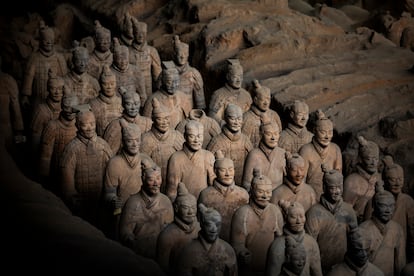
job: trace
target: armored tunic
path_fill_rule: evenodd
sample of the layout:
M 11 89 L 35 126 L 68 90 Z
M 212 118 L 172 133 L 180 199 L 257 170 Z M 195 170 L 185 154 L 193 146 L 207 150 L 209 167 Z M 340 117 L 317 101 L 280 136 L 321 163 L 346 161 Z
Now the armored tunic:
M 212 153 L 206 150 L 202 149 L 194 152 L 189 149 L 185 142 L 182 149 L 182 150 L 177 151 L 172 154 L 168 162 L 167 171 L 167 180 L 165 193 L 173 202 L 177 195 L 178 182 L 183 182 L 187 188 L 190 194 L 194 195 L 197 199 L 202 190 L 213 184 L 213 180 L 215 179 L 214 166 L 215 157 Z
M 196 239 L 200 230 L 199 222 L 195 219 L 192 224 L 186 224 L 175 215 L 174 222 L 170 223 L 167 227 L 162 230 L 158 237 L 157 242 L 157 255 L 156 259 L 158 263 L 163 268 L 166 273 L 170 272 L 170 275 L 176 275 L 178 259 L 181 254 L 183 248 L 194 239 Z
M 210 142 L 206 149 L 214 153 L 218 150 L 222 151 L 225 157 L 233 160 L 234 164 L 235 173 L 235 177 L 234 177 L 236 185 L 241 186 L 245 159 L 247 155 L 253 148 L 253 147 L 248 137 L 244 134 L 240 132 L 236 133 L 232 133 L 225 124 L 222 128 L 222 132 L 215 136 Z
M 414 257 L 414 211 L 413 213 L 414 207 L 414 201 L 411 196 L 404 193 L 399 193 L 396 197 L 395 208 L 392 220 L 400 224 L 403 230 L 406 243 L 407 262 L 413 261 Z
M 150 96 L 144 106 L 142 111 L 142 115 L 151 118 L 153 109 L 152 103 L 152 99 L 155 98 L 168 110 L 170 118 L 170 124 L 171 128 L 175 129 L 180 122 L 186 118 L 185 110 L 183 106 L 185 102 L 185 95 L 181 91 L 177 91 L 172 95 L 163 90 L 158 90 Z
M 180 77 L 180 81 L 179 90 L 183 92 L 185 95 L 189 104 L 189 109 L 185 111 L 187 115 L 193 108 L 200 109 L 205 109 L 206 105 L 204 91 L 204 86 L 202 77 L 199 71 L 195 68 L 191 66 L 188 63 L 182 66 L 176 66 Z
M 341 201 L 334 204 L 329 203 L 324 196 L 321 196 L 320 202 L 314 205 L 308 210 L 306 214 L 305 231 L 315 239 L 319 245 L 322 269 L 324 273 L 328 272 L 335 264 L 342 262 L 347 249 L 347 229 L 349 225 L 355 226 L 357 225 L 357 221 L 355 213 L 351 205 L 345 202 Z
M 147 154 L 161 169 L 162 180 L 161 191 L 165 190 L 165 186 L 167 182 L 167 175 L 168 161 L 171 155 L 177 151 L 181 150 L 185 141 L 183 135 L 179 132 L 175 130 L 171 129 L 165 133 L 161 133 L 153 126 L 151 130 L 147 132 L 142 135 L 142 139 L 141 148 L 142 152 Z
M 302 183 L 297 186 L 293 184 L 290 180 L 285 177 L 284 179 L 284 183 L 280 186 L 273 190 L 272 195 L 271 202 L 277 205 L 281 199 L 291 202 L 299 202 L 303 207 L 305 211 L 309 210 L 312 206 L 318 202 L 316 196 L 316 194 L 312 187 L 306 183 Z
M 237 255 L 243 250 L 248 249 L 251 253 L 251 259 L 250 270 L 254 272 L 264 272 L 265 270 L 267 252 L 273 240 L 277 237 L 282 235 L 284 220 L 280 208 L 270 202 L 263 210 L 256 206 L 254 202 L 250 201 L 250 203 L 243 206 L 236 210 L 235 214 L 233 216 L 231 226 L 231 244 L 235 250 Z
M 113 64 L 111 68 L 112 73 L 116 76 L 117 91 L 117 95 L 120 96 L 119 89 L 121 87 L 125 88 L 128 91 L 135 91 L 140 97 L 141 107 L 143 107 L 146 101 L 147 97 L 145 86 L 145 79 L 142 71 L 136 66 L 130 63 L 124 71 L 120 69 Z
M 41 136 L 39 170 L 41 175 L 45 176 L 49 176 L 51 174 L 56 177 L 60 166 L 60 160 L 65 147 L 72 139 L 76 137 L 77 129 L 75 125 L 75 120 L 69 121 L 66 120 L 60 116 L 59 118 L 51 121 L 47 124 Z
M 122 127 L 120 123 L 120 119 L 125 119 L 128 123 L 133 123 L 139 126 L 142 134 L 150 130 L 152 125 L 152 119 L 139 115 L 133 118 L 125 114 L 124 113 L 121 117 L 116 119 L 109 123 L 109 124 L 105 130 L 103 137 L 108 143 L 114 153 L 119 153 L 122 148 Z
M 382 179 L 381 175 L 377 172 L 373 174 L 370 174 L 363 169 L 360 165 L 356 165 L 357 172 L 352 173 L 345 178 L 344 183 L 343 199 L 352 205 L 360 223 L 364 220 L 367 205 L 375 194 L 375 188 L 376 182 Z
M 95 50 L 94 50 L 90 56 L 89 62 L 88 65 L 88 73 L 93 77 L 99 80 L 102 73 L 103 68 L 106 64 L 109 68 L 110 67 L 113 61 L 113 54 L 108 49 L 108 51 L 104 53 L 100 53 Z
M 269 148 L 262 143 L 260 143 L 258 147 L 251 150 L 248 154 L 244 163 L 243 178 L 242 184 L 245 189 L 249 192 L 253 176 L 253 170 L 256 168 L 260 168 L 262 174 L 267 176 L 271 181 L 273 190 L 280 186 L 283 182 L 283 177 L 286 171 L 286 167 L 285 150 L 276 146 L 274 149 Z
M 267 116 L 271 122 L 278 124 L 280 131 L 282 128 L 282 124 L 279 115 L 273 110 L 269 109 L 264 112 L 259 110 L 256 106 L 252 105 L 248 111 L 243 114 L 243 121 L 242 132 L 247 135 L 250 139 L 254 147 L 258 147 L 261 139 L 260 126 L 262 123 L 262 117 Z
M 306 183 L 313 187 L 315 191 L 318 199 L 323 192 L 323 173 L 321 165 L 324 164 L 330 170 L 334 169 L 342 173 L 342 156 L 340 148 L 336 144 L 331 142 L 326 148 L 321 147 L 316 141 L 314 137 L 312 142 L 305 145 L 300 148 L 299 153 L 305 160 L 305 165 L 307 172 Z
M 122 108 L 121 98 L 116 95 L 112 97 L 107 97 L 101 93 L 100 93 L 98 97 L 90 101 L 91 109 L 95 116 L 96 120 L 96 131 L 98 135 L 102 137 L 109 123 L 118 118 L 122 115 L 123 107 Z
M 232 88 L 227 83 L 223 87 L 218 89 L 219 90 L 214 91 L 211 97 L 209 107 L 209 116 L 213 118 L 221 125 L 223 125 L 224 119 L 224 112 L 228 104 L 231 103 L 238 105 L 242 110 L 243 113 L 248 111 L 252 103 L 252 99 L 249 92 L 243 88 L 237 89 Z
M 385 224 L 381 223 L 375 216 L 372 219 L 365 221 L 359 225 L 359 227 L 364 238 L 371 240 L 369 251 L 368 253 L 370 262 L 383 271 L 384 275 L 388 276 L 399 275 L 406 262 L 405 241 L 403 229 L 399 224 L 392 220 Z
M 29 96 L 33 97 L 35 105 L 46 99 L 48 95 L 47 84 L 49 77 L 48 73 L 50 68 L 54 71 L 57 76 L 63 77 L 68 73 L 68 69 L 66 61 L 63 54 L 56 52 L 46 53 L 39 49 L 38 51 L 33 53 L 30 57 L 26 65 L 25 71 L 24 78 L 21 91 L 22 95 Z
M 177 275 L 196 276 L 216 275 L 219 276 L 238 276 L 237 259 L 234 249 L 226 242 L 219 238 L 211 244 L 204 240 L 200 234 L 198 238 L 193 240 L 183 248 L 179 258 L 178 259 L 178 267 Z
M 156 246 L 158 235 L 167 225 L 173 221 L 174 217 L 173 208 L 171 202 L 168 197 L 161 193 L 159 193 L 151 199 L 143 189 L 138 193 L 129 197 L 125 204 L 120 220 L 120 239 L 123 244 L 131 249 L 139 255 L 150 258 L 155 259 L 156 255 Z
M 129 48 L 129 55 L 130 63 L 135 65 L 141 70 L 142 74 L 145 78 L 145 90 L 148 98 L 152 94 L 153 90 L 152 84 L 157 81 L 162 71 L 161 64 L 161 60 L 159 56 L 158 52 L 156 48 L 147 44 L 139 45 L 133 43 Z
M 79 75 L 71 71 L 64 78 L 65 85 L 72 94 L 78 97 L 79 101 L 79 104 L 85 104 L 99 95 L 100 87 L 98 80 L 91 76 L 87 72 Z
M 96 225 L 97 219 L 98 204 L 102 194 L 103 186 L 103 181 L 108 160 L 112 157 L 112 152 L 108 144 L 100 137 L 96 136 L 91 139 L 87 139 L 79 134 L 65 147 L 60 164 L 61 168 L 61 177 L 62 190 L 64 198 L 75 214 Z
M 233 215 L 238 208 L 249 203 L 249 195 L 246 190 L 234 184 L 234 183 L 228 187 L 219 183 L 216 178 L 214 182 L 213 186 L 207 187 L 206 189 L 202 190 L 198 198 L 198 202 L 203 204 L 208 207 L 214 208 L 216 210 L 221 214 L 222 218 L 222 225 L 220 234 L 220 238 L 230 243 L 231 220 Z
M 287 127 L 283 130 L 282 131 L 279 140 L 279 144 L 278 142 L 279 147 L 283 148 L 287 151 L 292 153 L 297 153 L 302 146 L 311 142 L 312 140 L 313 135 L 312 133 L 308 131 L 306 127 L 302 128 L 299 128 L 294 125 L 290 123 L 289 123 Z
M 303 231 L 299 233 L 294 233 L 288 230 L 285 225 L 283 231 L 283 235 L 275 238 L 270 247 L 268 253 L 267 257 L 266 270 L 266 275 L 270 276 L 275 275 L 279 275 L 282 270 L 282 266 L 285 261 L 286 239 L 287 237 L 291 237 L 298 243 L 302 243 L 305 249 L 306 253 L 306 260 L 304 268 L 300 275 L 303 276 L 311 276 L 309 275 L 318 276 L 316 275 L 322 276 L 321 262 L 319 248 L 318 244 L 314 238 L 308 234 Z

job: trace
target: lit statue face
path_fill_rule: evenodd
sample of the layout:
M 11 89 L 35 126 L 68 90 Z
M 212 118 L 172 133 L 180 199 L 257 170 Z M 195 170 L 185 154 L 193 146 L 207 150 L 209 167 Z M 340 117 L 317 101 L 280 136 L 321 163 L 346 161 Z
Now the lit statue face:
M 134 156 L 138 154 L 139 153 L 141 140 L 139 136 L 137 137 L 129 137 L 123 138 L 123 145 L 124 149 L 129 155 Z
M 85 73 L 88 69 L 89 59 L 89 55 L 85 50 L 74 54 L 73 59 L 74 69 L 73 69 L 75 73 L 80 74 Z
M 372 152 L 366 152 L 361 156 L 362 161 L 362 165 L 365 170 L 369 173 L 372 174 L 378 171 L 379 154 Z
M 113 61 L 116 67 L 117 67 L 122 71 L 127 69 L 129 64 L 129 52 L 127 51 L 121 51 L 114 54 L 114 61 Z
M 87 112 L 79 115 L 77 122 L 77 127 L 80 134 L 82 136 L 88 139 L 89 139 L 93 138 L 96 133 L 96 123 L 94 114 L 91 112 Z
M 107 76 L 102 79 L 101 78 L 100 86 L 101 84 L 102 93 L 107 97 L 111 97 L 115 96 L 116 92 L 116 77 L 113 75 L 109 76 Z
M 252 185 L 251 194 L 253 200 L 256 204 L 258 207 L 263 209 L 269 204 L 272 194 L 272 187 L 271 183 L 267 184 L 260 184 Z
M 295 233 L 301 232 L 304 230 L 304 226 L 306 219 L 304 209 L 299 207 L 291 207 L 288 212 L 287 217 L 287 222 L 286 222 L 290 230 Z
M 178 66 L 180 66 L 185 65 L 188 61 L 189 54 L 188 49 L 185 49 L 181 47 L 178 47 L 176 50 L 175 61 Z
M 227 75 L 227 81 L 230 86 L 235 89 L 239 89 L 242 87 L 243 77 L 243 72 L 242 70 L 232 69 L 234 70 L 230 70 Z
M 230 131 L 234 133 L 241 131 L 241 129 L 243 121 L 243 115 L 241 109 L 237 106 L 232 105 L 234 106 L 228 106 L 225 111 L 225 114 L 224 119 L 227 126 Z
M 214 170 L 217 177 L 217 181 L 221 184 L 225 186 L 229 186 L 233 184 L 234 180 L 235 171 L 234 168 L 234 164 L 232 160 L 230 159 L 226 159 L 218 161 L 215 162 L 219 162 L 216 166 Z
M 324 194 L 327 200 L 333 203 L 339 202 L 342 198 L 343 187 L 343 183 L 341 182 L 339 183 L 329 183 L 324 185 Z
M 130 117 L 135 118 L 139 113 L 141 103 L 139 95 L 136 93 L 130 93 L 126 92 L 129 94 L 123 96 L 123 106 L 125 114 Z
M 156 129 L 162 133 L 164 133 L 168 131 L 170 127 L 170 116 L 165 114 L 166 115 L 159 115 L 153 118 L 154 122 L 154 125 Z
M 49 98 L 54 102 L 59 103 L 57 102 L 61 102 L 63 95 L 63 83 L 55 82 L 57 81 L 52 81 L 48 87 L 49 94 Z
M 197 204 L 196 200 L 189 197 L 184 198 L 186 199 L 180 199 L 179 203 L 175 204 L 175 211 L 177 216 L 183 221 L 187 224 L 191 224 L 192 223 L 196 220 L 197 208 Z
M 221 229 L 221 218 L 219 215 L 211 214 L 207 214 L 209 215 L 204 215 L 204 219 L 202 220 L 200 224 L 201 228 L 201 233 L 204 238 L 207 242 L 212 243 L 218 239 Z
M 136 43 L 140 44 L 144 44 L 146 42 L 147 36 L 147 31 L 146 31 L 142 29 L 138 28 L 138 29 L 134 31 L 134 35 Z
M 202 149 L 204 133 L 203 132 L 203 127 L 201 124 L 197 125 L 191 125 L 191 124 L 186 126 L 185 132 L 184 134 L 186 142 L 190 150 L 195 151 Z
M 323 120 L 325 121 L 320 121 L 316 127 L 315 132 L 315 137 L 318 144 L 323 147 L 327 147 L 330 143 L 332 139 L 333 135 L 333 127 L 332 123 L 328 120 Z
M 303 183 L 306 173 L 305 163 L 302 159 L 301 161 L 297 161 L 291 164 L 289 168 L 287 170 L 287 176 L 288 178 L 292 183 L 293 184 L 297 186 Z
M 298 127 L 302 128 L 306 127 L 309 117 L 309 111 L 307 107 L 305 105 L 301 104 L 296 104 L 293 109 L 290 113 L 290 116 L 292 120 L 292 123 Z
M 254 101 L 254 105 L 261 111 L 263 112 L 269 110 L 269 109 L 271 101 L 270 91 L 269 93 L 261 92 L 256 95 L 253 100 Z
M 386 185 L 389 191 L 395 195 L 401 193 L 404 183 L 404 175 L 402 170 L 400 169 L 395 168 L 387 171 L 385 179 L 386 181 Z
M 374 207 L 374 214 L 382 223 L 386 223 L 390 221 L 392 219 L 395 207 L 395 201 L 393 197 L 380 197 L 380 199 L 375 202 Z
M 278 146 L 278 142 L 280 137 L 280 133 L 279 128 L 277 124 L 270 124 L 265 126 L 264 126 L 262 130 L 262 140 L 265 145 L 269 148 L 273 149 Z
M 155 171 L 148 172 L 144 175 L 143 188 L 146 193 L 150 196 L 152 196 L 157 195 L 160 191 L 160 187 L 162 182 L 161 171 L 159 170 L 153 170 Z
M 98 51 L 103 53 L 108 51 L 110 50 L 111 42 L 111 37 L 109 33 L 104 33 L 106 34 L 98 34 L 95 38 L 95 42 L 96 46 L 95 46 Z

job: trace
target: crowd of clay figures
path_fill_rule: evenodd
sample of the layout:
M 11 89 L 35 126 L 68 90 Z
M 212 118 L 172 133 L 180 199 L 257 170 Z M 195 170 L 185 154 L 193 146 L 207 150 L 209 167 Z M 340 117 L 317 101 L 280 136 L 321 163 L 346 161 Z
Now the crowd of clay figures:
M 171 42 L 174 58 L 162 62 L 156 48 L 147 43 L 147 24 L 126 16 L 127 26 L 117 37 L 95 20 L 94 47 L 91 51 L 75 41 L 69 58 L 56 50 L 54 29 L 41 22 L 39 29 L 39 48 L 28 58 L 22 83 L 18 85 L 11 75 L 2 72 L 2 84 L 7 84 L 13 121 L 15 143 L 29 145 L 35 180 L 62 199 L 72 212 L 98 228 L 109 238 L 129 248 L 139 255 L 155 260 L 168 275 L 400 275 L 412 265 L 414 254 L 414 199 L 403 192 L 404 174 L 402 167 L 394 162 L 392 156 L 383 155 L 376 143 L 360 135 L 357 160 L 345 174 L 343 156 L 340 147 L 332 141 L 334 124 L 321 109 L 317 111 L 313 129 L 308 129 L 309 108 L 305 101 L 293 101 L 288 108 L 288 121 L 282 123 L 280 115 L 271 108 L 271 91 L 257 80 L 253 81 L 249 90 L 243 89 L 243 66 L 237 59 L 226 59 L 225 83 L 212 94 L 207 105 L 201 72 L 189 64 L 189 45 L 176 36 Z

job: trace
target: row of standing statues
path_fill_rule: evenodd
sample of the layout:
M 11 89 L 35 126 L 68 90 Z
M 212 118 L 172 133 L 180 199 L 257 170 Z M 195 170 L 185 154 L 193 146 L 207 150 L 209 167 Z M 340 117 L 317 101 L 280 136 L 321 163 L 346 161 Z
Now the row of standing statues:
M 237 59 L 227 59 L 226 84 L 212 93 L 208 106 L 204 94 L 203 78 L 198 70 L 189 64 L 189 46 L 176 36 L 172 42 L 175 60 L 161 61 L 157 50 L 146 42 L 147 25 L 126 14 L 124 31 L 117 39 L 97 21 L 94 36 L 95 47 L 92 52 L 76 42 L 69 58 L 54 50 L 54 31 L 43 23 L 39 30 L 39 48 L 28 60 L 23 81 L 20 88 L 9 74 L 0 73 L 0 84 L 9 108 L 12 125 L 11 132 L 17 142 L 23 142 L 27 132 L 36 180 L 60 197 L 72 212 L 99 228 L 110 238 L 121 243 L 140 255 L 156 260 L 167 275 L 400 275 L 409 270 L 414 258 L 414 201 L 410 195 L 403 193 L 404 171 L 390 156 L 382 156 L 377 143 L 358 136 L 358 154 L 352 163 L 345 159 L 338 145 L 332 142 L 334 124 L 321 110 L 317 111 L 313 130 L 308 130 L 309 108 L 304 101 L 295 101 L 288 107 L 289 121 L 283 125 L 278 113 L 270 108 L 272 91 L 254 79 L 251 92 L 243 89 L 243 67 Z

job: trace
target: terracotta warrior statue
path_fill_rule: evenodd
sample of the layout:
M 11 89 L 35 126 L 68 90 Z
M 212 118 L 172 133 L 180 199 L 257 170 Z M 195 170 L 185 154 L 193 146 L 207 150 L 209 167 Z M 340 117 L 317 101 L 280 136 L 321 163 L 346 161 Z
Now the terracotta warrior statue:
M 201 109 L 193 109 L 189 112 L 189 116 L 183 120 L 177 125 L 176 130 L 181 131 L 179 132 L 184 133 L 185 129 L 185 126 L 189 121 L 194 120 L 198 121 L 202 124 L 204 128 L 203 142 L 202 149 L 206 149 L 209 143 L 214 136 L 221 132 L 221 128 L 219 124 L 212 118 L 206 115 L 206 113 Z
M 20 104 L 19 97 L 19 89 L 18 84 L 15 78 L 11 75 L 2 71 L 2 58 L 0 55 L 0 106 L 2 106 L 0 113 L 0 122 L 2 125 L 2 132 L 6 140 L 6 146 L 13 143 L 22 143 L 26 142 L 26 137 L 24 134 L 24 127 L 23 116 Z
M 305 215 L 305 211 L 302 205 L 298 202 L 281 200 L 278 205 L 281 206 L 286 224 L 284 226 L 283 231 L 283 235 L 275 238 L 270 247 L 267 256 L 266 275 L 270 276 L 275 275 L 280 275 L 284 269 L 290 268 L 282 265 L 287 263 L 289 255 L 289 247 L 294 245 L 301 246 L 305 249 L 305 254 L 306 256 L 303 262 L 303 271 L 301 275 L 317 275 L 322 276 L 321 262 L 319 248 L 318 244 L 314 238 L 305 232 L 304 227 L 306 219 Z
M 288 124 L 286 128 L 282 130 L 279 141 L 279 146 L 289 152 L 294 153 L 299 152 L 299 149 L 305 144 L 309 144 L 312 140 L 313 134 L 308 130 L 306 126 L 308 122 L 309 116 L 309 107 L 304 101 L 296 100 L 288 107 L 289 116 L 289 120 Z
M 286 240 L 285 259 L 280 272 L 278 275 L 281 276 L 294 276 L 292 275 L 298 276 L 303 275 L 302 272 L 304 271 L 306 262 L 307 254 L 305 247 L 302 243 L 297 243 L 292 237 L 287 237 Z
M 55 33 L 53 29 L 48 27 L 42 19 L 39 28 L 39 49 L 35 52 L 32 53 L 26 65 L 21 91 L 22 96 L 21 101 L 23 108 L 27 109 L 31 105 L 34 107 L 47 98 L 48 94 L 47 85 L 49 77 L 48 73 L 50 68 L 57 76 L 62 77 L 68 73 L 67 63 L 63 54 L 55 51 Z
M 127 91 L 135 92 L 139 95 L 140 99 L 141 106 L 142 108 L 145 102 L 146 102 L 147 96 L 145 88 L 145 78 L 142 71 L 134 64 L 129 63 L 129 52 L 128 47 L 124 45 L 120 45 L 118 38 L 113 38 L 113 47 L 114 51 L 113 56 L 113 62 L 111 66 L 111 69 L 116 78 L 117 90 L 117 95 L 121 97 L 123 93 L 121 87 Z
M 371 239 L 371 243 L 368 250 L 368 254 L 370 262 L 377 266 L 386 275 L 399 275 L 406 262 L 406 241 L 404 236 L 404 232 L 400 224 L 392 220 L 395 208 L 395 200 L 393 194 L 384 190 L 382 186 L 377 186 L 376 192 L 373 198 L 373 214 L 372 218 L 363 222 L 359 225 L 363 237 L 367 239 Z
M 197 121 L 189 121 L 185 127 L 184 137 L 185 141 L 181 149 L 173 153 L 169 159 L 167 170 L 167 180 L 165 192 L 172 202 L 176 199 L 178 183 L 183 182 L 191 194 L 192 194 L 197 198 L 202 190 L 212 185 L 215 178 L 216 177 L 213 168 L 215 159 L 213 154 L 209 151 L 202 148 L 203 138 L 203 125 Z
M 54 120 L 58 118 L 61 111 L 61 102 L 63 95 L 63 89 L 64 83 L 62 78 L 57 76 L 51 69 L 48 73 L 49 76 L 47 84 L 47 88 L 48 94 L 47 98 L 43 101 L 38 103 L 38 105 L 33 107 L 34 109 L 32 118 L 30 126 L 30 137 L 32 149 L 32 153 L 36 159 L 38 158 L 40 142 L 43 131 L 49 121 Z
M 237 258 L 234 250 L 229 243 L 219 238 L 219 236 L 221 225 L 221 216 L 219 212 L 213 208 L 209 208 L 202 204 L 198 204 L 198 216 L 200 223 L 201 229 L 199 232 L 198 238 L 193 240 L 184 247 L 178 259 L 178 268 L 177 275 L 213 275 L 234 276 L 238 276 Z
M 243 121 L 242 132 L 247 135 L 250 139 L 254 147 L 258 147 L 262 136 L 260 131 L 260 127 L 263 120 L 263 116 L 267 116 L 266 121 L 270 121 L 278 125 L 279 133 L 282 129 L 282 124 L 279 115 L 274 110 L 270 109 L 271 99 L 271 92 L 269 88 L 261 85 L 258 80 L 254 79 L 252 83 L 253 83 L 253 102 L 249 110 L 243 114 Z
M 248 191 L 250 190 L 250 186 L 253 175 L 253 168 L 260 168 L 265 175 L 271 179 L 273 191 L 283 183 L 283 177 L 286 173 L 286 169 L 285 150 L 279 147 L 278 148 L 278 143 L 280 132 L 280 127 L 275 121 L 266 115 L 262 115 L 262 122 L 260 126 L 260 134 L 261 138 L 258 147 L 253 148 L 247 155 L 244 165 L 242 182 L 242 186 Z
M 212 186 L 210 186 L 202 190 L 198 198 L 198 202 L 215 209 L 222 215 L 222 225 L 220 234 L 220 238 L 230 243 L 231 220 L 233 215 L 238 208 L 249 203 L 249 195 L 246 190 L 239 186 L 235 185 L 234 178 L 235 171 L 234 170 L 234 163 L 230 158 L 225 158 L 222 152 L 219 149 L 216 153 L 216 159 L 214 163 L 214 170 L 216 177 Z
M 98 79 L 101 77 L 102 71 L 104 66 L 111 66 L 113 59 L 113 55 L 110 49 L 111 47 L 111 31 L 100 24 L 99 19 L 94 21 L 95 26 L 95 30 L 93 39 L 95 46 L 93 51 L 91 54 L 88 66 L 88 73 L 95 78 Z
M 190 109 L 185 111 L 187 115 L 191 109 L 206 109 L 203 78 L 198 70 L 190 65 L 188 60 L 189 56 L 189 45 L 180 41 L 179 36 L 175 34 L 173 42 L 174 56 L 173 60 L 179 73 L 180 79 L 180 83 L 179 90 L 183 92 L 187 96 L 187 100 L 189 104 Z
M 157 82 L 162 70 L 161 65 L 161 60 L 158 52 L 156 48 L 148 44 L 147 39 L 147 24 L 144 22 L 139 22 L 135 17 L 131 17 L 133 30 L 133 36 L 134 38 L 130 47 L 129 48 L 130 53 L 129 56 L 130 63 L 136 65 L 142 72 L 142 74 L 145 78 L 145 90 L 148 97 L 158 88 L 154 86 Z
M 316 193 L 310 185 L 305 182 L 306 171 L 305 168 L 305 161 L 298 153 L 292 154 L 288 152 L 286 154 L 287 165 L 286 170 L 287 172 L 282 185 L 273 190 L 271 201 L 274 204 L 279 204 L 280 201 L 283 200 L 291 202 L 297 202 L 301 204 L 306 212 L 314 205 L 319 202 L 319 198 L 316 197 Z
M 120 43 L 128 47 L 131 46 L 134 39 L 133 25 L 133 21 L 132 17 L 128 11 L 124 13 L 122 21 L 119 23 Z
M 224 86 L 220 88 L 213 92 L 210 100 L 209 109 L 208 115 L 216 120 L 220 125 L 224 125 L 225 110 L 228 104 L 232 103 L 239 106 L 243 113 L 248 111 L 253 101 L 251 96 L 249 92 L 242 87 L 243 81 L 243 68 L 238 59 L 228 59 L 227 63 L 226 82 Z
M 323 189 L 322 185 L 323 173 L 321 166 L 322 164 L 330 170 L 336 170 L 342 173 L 342 155 L 339 146 L 331 141 L 333 136 L 333 124 L 331 120 L 330 121 L 320 109 L 316 112 L 317 118 L 315 125 L 314 135 L 311 142 L 301 147 L 299 153 L 305 160 L 307 173 L 306 182 L 314 188 L 318 198 L 321 196 Z
M 414 260 L 414 199 L 409 195 L 402 192 L 402 190 L 404 183 L 404 171 L 402 167 L 398 164 L 394 162 L 391 156 L 387 156 L 382 159 L 385 164 L 385 166 L 383 173 L 384 181 L 384 188 L 393 194 L 395 201 L 395 208 L 392 220 L 400 224 L 404 232 L 404 236 L 406 241 L 406 250 L 407 262 L 413 262 Z
M 245 159 L 249 153 L 253 148 L 249 138 L 241 132 L 241 129 L 243 117 L 241 108 L 237 105 L 233 104 L 228 104 L 224 112 L 224 117 L 225 123 L 222 128 L 222 132 L 212 138 L 207 147 L 208 150 L 214 153 L 218 150 L 222 151 L 226 157 L 233 160 L 235 169 L 235 181 L 236 185 L 241 186 Z
M 164 271 L 170 275 L 176 275 L 178 259 L 181 253 L 183 247 L 194 239 L 196 239 L 201 228 L 197 218 L 197 199 L 190 193 L 188 191 L 184 183 L 178 183 L 177 196 L 173 204 L 174 212 L 174 221 L 161 231 L 158 237 L 157 244 L 157 261 Z
M 139 112 L 141 104 L 140 100 L 140 96 L 136 93 L 132 91 L 125 91 L 122 94 L 122 105 L 123 111 L 122 115 L 118 118 L 110 122 L 105 131 L 103 137 L 108 143 L 115 154 L 121 151 L 122 145 L 121 125 L 120 122 L 123 119 L 130 123 L 136 124 L 140 129 L 142 133 L 144 133 L 150 130 L 152 125 L 152 121 L 149 117 L 141 116 Z
M 106 204 L 106 208 L 108 221 L 109 226 L 107 230 L 110 237 L 116 239 L 118 238 L 117 234 L 119 219 L 121 213 L 127 199 L 141 190 L 142 182 L 142 164 L 144 159 L 149 163 L 153 162 L 149 156 L 140 152 L 141 136 L 141 130 L 136 124 L 130 123 L 123 119 L 119 122 L 122 127 L 122 140 L 123 146 L 121 151 L 110 159 L 106 168 L 104 180 L 103 193 L 104 191 L 104 200 Z
M 254 169 L 254 177 L 251 184 L 250 197 L 249 203 L 237 209 L 232 218 L 231 227 L 231 233 L 230 237 L 231 243 L 237 254 L 240 271 L 240 274 L 247 275 L 263 275 L 265 271 L 267 251 L 275 238 L 282 235 L 283 231 L 284 220 L 280 208 L 270 202 L 272 190 L 272 184 L 269 178 L 262 174 L 259 169 Z
M 64 76 L 65 84 L 73 94 L 77 96 L 80 104 L 85 104 L 99 95 L 100 87 L 98 80 L 90 75 L 87 71 L 88 69 L 90 56 L 87 48 L 80 46 L 78 41 L 74 41 L 74 47 L 72 51 L 72 61 L 73 67 L 69 73 Z
M 324 274 L 331 270 L 333 265 L 342 262 L 347 249 L 347 230 L 357 227 L 357 219 L 354 211 L 351 205 L 342 200 L 343 182 L 343 176 L 339 171 L 333 170 L 328 170 L 325 166 L 324 170 L 323 183 L 324 190 L 319 202 L 311 207 L 306 214 L 305 231 L 317 241 L 320 251 L 322 270 Z
M 166 108 L 155 98 L 152 101 L 153 106 L 152 111 L 152 116 L 153 124 L 150 130 L 142 135 L 142 152 L 145 153 L 152 158 L 156 164 L 161 167 L 162 177 L 163 183 L 162 181 L 161 191 L 165 191 L 165 187 L 167 182 L 167 175 L 168 161 L 172 154 L 182 149 L 185 139 L 181 133 L 171 128 L 170 123 L 170 111 Z
M 61 111 L 58 119 L 49 121 L 43 131 L 40 143 L 40 153 L 39 166 L 38 168 L 40 177 L 46 181 L 46 186 L 54 192 L 60 195 L 59 179 L 58 178 L 59 174 L 60 162 L 65 146 L 76 136 L 77 129 L 75 123 L 76 113 L 74 107 L 78 105 L 78 99 L 76 96 L 64 95 L 61 102 Z
M 367 276 L 374 275 L 383 276 L 384 274 L 378 267 L 370 262 L 368 252 L 369 248 L 370 240 L 362 237 L 360 229 L 358 227 L 351 230 L 347 232 L 347 250 L 343 261 L 333 266 L 333 268 L 328 272 L 327 276 L 354 276 L 358 275 L 363 276 Z
M 61 182 L 63 199 L 73 213 L 88 221 L 93 225 L 98 226 L 98 214 L 99 204 L 102 194 L 104 175 L 108 160 L 112 157 L 112 152 L 108 144 L 96 134 L 96 123 L 94 114 L 88 110 L 83 110 L 78 113 L 76 118 L 77 136 L 71 140 L 64 150 L 61 160 Z
M 358 155 L 359 160 L 356 166 L 356 171 L 347 176 L 344 182 L 344 192 L 343 196 L 344 200 L 352 205 L 357 215 L 359 223 L 360 223 L 364 220 L 367 204 L 374 195 L 375 193 L 375 187 L 378 185 L 383 185 L 381 174 L 378 172 L 379 158 L 379 147 L 375 142 L 367 140 L 362 136 L 358 136 L 358 140 L 359 144 Z
M 162 180 L 160 168 L 152 162 L 143 161 L 142 184 L 142 189 L 137 193 L 128 197 L 121 214 L 119 230 L 121 243 L 130 248 L 139 255 L 149 258 L 155 259 L 156 255 L 156 244 L 159 233 L 169 224 L 174 220 L 174 211 L 170 200 L 164 194 L 160 193 L 160 188 Z
M 161 78 L 161 86 L 159 90 L 158 90 L 149 97 L 143 108 L 142 112 L 143 116 L 151 117 L 152 109 L 152 99 L 156 98 L 156 99 L 168 109 L 170 113 L 170 123 L 172 128 L 175 129 L 180 122 L 187 117 L 186 111 L 187 109 L 185 99 L 186 101 L 185 95 L 179 89 L 179 84 L 180 80 L 179 76 L 178 71 L 172 61 L 165 61 L 162 63 L 163 67 Z
M 105 131 L 110 122 L 117 119 L 121 116 L 123 111 L 122 102 L 121 98 L 117 96 L 116 91 L 116 78 L 115 76 L 107 65 L 104 65 L 102 71 L 100 78 L 100 83 L 101 89 L 99 94 L 96 98 L 91 100 L 89 103 L 91 107 L 92 111 L 95 115 L 96 119 L 96 131 L 99 136 L 103 137 Z

